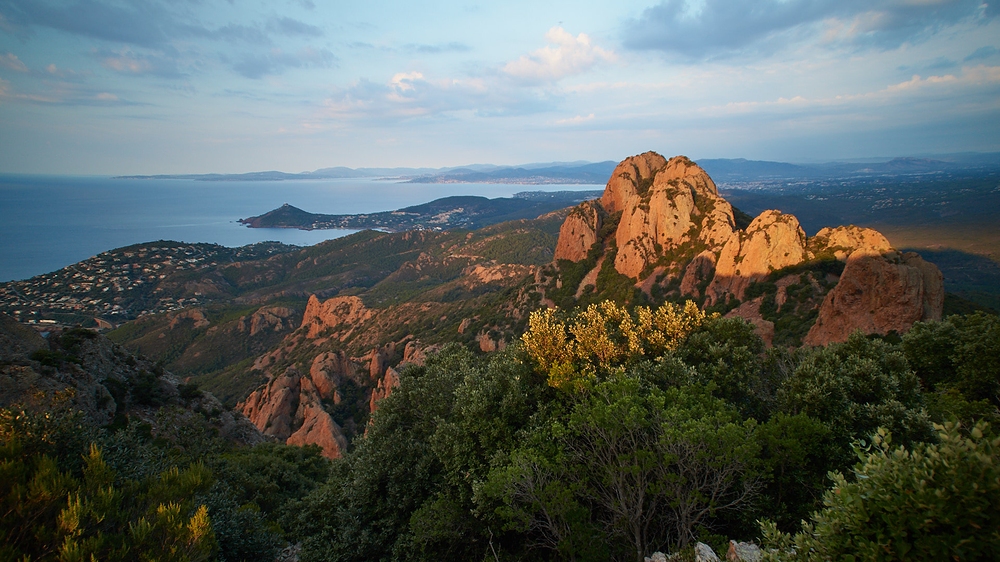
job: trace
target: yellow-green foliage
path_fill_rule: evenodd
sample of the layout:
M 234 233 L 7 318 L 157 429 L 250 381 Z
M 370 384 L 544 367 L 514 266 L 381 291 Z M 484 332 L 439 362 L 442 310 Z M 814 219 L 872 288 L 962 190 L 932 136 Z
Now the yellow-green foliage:
M 566 320 L 560 320 L 556 309 L 537 310 L 530 315 L 528 329 L 522 337 L 527 353 L 537 364 L 540 372 L 547 375 L 549 386 L 567 391 L 586 387 L 587 381 L 595 379 L 597 371 L 613 370 L 641 357 L 656 358 L 676 348 L 690 332 L 697 328 L 709 317 L 690 300 L 684 306 L 667 303 L 655 310 L 640 306 L 631 311 L 610 300 L 588 306 L 590 307 Z
M 105 461 L 97 445 L 92 443 L 79 474 L 64 469 L 54 457 L 45 453 L 45 443 L 61 441 L 51 435 L 63 429 L 57 426 L 58 416 L 32 420 L 29 414 L 0 410 L 0 519 L 0 560 L 25 560 L 71 562 L 151 560 L 185 562 L 207 561 L 214 558 L 217 545 L 206 505 L 197 505 L 193 498 L 206 492 L 213 481 L 211 472 L 201 464 L 194 464 L 183 470 L 173 467 L 158 475 L 140 480 L 121 479 Z

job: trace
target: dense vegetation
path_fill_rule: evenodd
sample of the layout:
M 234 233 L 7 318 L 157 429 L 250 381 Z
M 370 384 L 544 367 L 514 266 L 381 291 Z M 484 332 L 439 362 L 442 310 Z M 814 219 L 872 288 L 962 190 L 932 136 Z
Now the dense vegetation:
M 0 413 L 0 498 L 3 559 L 50 560 L 269 560 L 284 543 L 302 543 L 301 560 L 641 560 L 655 551 L 690 552 L 695 540 L 723 549 L 728 539 L 754 540 L 771 548 L 771 559 L 829 560 L 851 555 L 867 559 L 990 559 L 1000 542 L 996 505 L 1000 505 L 996 428 L 999 402 L 1000 318 L 980 313 L 917 325 L 897 342 L 855 334 L 847 342 L 814 349 L 767 349 L 744 320 L 719 318 L 692 305 L 629 309 L 604 301 L 577 312 L 539 311 L 532 315 L 521 343 L 496 354 L 479 355 L 456 343 L 401 373 L 401 385 L 381 403 L 351 454 L 330 464 L 316 450 L 268 444 L 239 449 L 220 440 L 194 417 L 178 418 L 154 436 L 140 421 L 102 429 L 87 428 L 76 414 L 57 408 L 47 416 L 6 409 Z
M 521 347 L 485 358 L 457 346 L 447 347 L 425 365 L 404 371 L 400 388 L 380 404 L 365 437 L 350 456 L 335 463 L 331 479 L 304 500 L 300 517 L 304 560 L 641 559 L 656 550 L 683 550 L 699 539 L 720 548 L 728 538 L 755 539 L 763 535 L 774 546 L 824 547 L 816 552 L 849 552 L 863 543 L 888 548 L 896 559 L 915 555 L 866 521 L 875 512 L 888 529 L 953 536 L 928 552 L 961 553 L 961 559 L 984 559 L 1000 543 L 994 514 L 982 507 L 1000 501 L 996 477 L 997 449 L 986 421 L 997 422 L 997 394 L 982 399 L 983 379 L 996 379 L 995 365 L 980 362 L 980 355 L 999 352 L 998 318 L 981 314 L 919 326 L 900 345 L 856 334 L 846 343 L 799 351 L 767 350 L 743 320 L 705 316 L 692 307 L 629 311 L 604 303 L 574 316 L 537 312 Z M 931 531 L 914 519 L 906 486 L 919 481 L 923 495 L 947 498 L 947 514 L 974 512 L 971 525 L 945 518 Z M 938 480 L 922 478 L 930 459 L 966 467 Z M 877 475 L 900 483 L 873 496 L 863 486 Z M 839 498 L 848 493 L 860 499 L 845 508 Z M 932 420 L 953 420 L 936 434 Z M 954 492 L 953 479 L 962 479 L 962 487 Z M 799 527 L 815 511 L 813 523 Z

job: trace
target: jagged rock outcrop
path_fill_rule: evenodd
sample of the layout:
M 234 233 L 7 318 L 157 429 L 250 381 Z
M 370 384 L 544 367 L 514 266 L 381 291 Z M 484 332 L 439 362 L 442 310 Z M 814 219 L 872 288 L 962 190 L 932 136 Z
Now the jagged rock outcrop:
M 358 297 L 336 297 L 323 301 L 312 295 L 309 300 L 299 329 L 286 337 L 282 345 L 257 359 L 253 368 L 267 374 L 268 380 L 237 406 L 264 434 L 290 444 L 317 444 L 328 458 L 337 458 L 347 451 L 349 435 L 358 435 L 364 429 L 356 427 L 355 416 L 377 411 L 377 403 L 389 395 L 399 384 L 399 369 L 408 364 L 423 364 L 426 354 L 436 350 L 437 346 L 424 347 L 411 337 L 377 346 L 361 356 L 349 356 L 345 350 L 330 350 L 331 343 L 336 344 L 378 318 L 375 311 L 366 308 Z M 507 275 L 495 267 L 482 269 L 481 275 Z M 304 352 L 309 359 L 290 359 Z M 341 412 L 335 421 L 330 412 Z M 400 361 L 398 345 L 403 347 Z M 343 420 L 343 427 L 336 421 Z
M 704 250 L 693 259 L 686 267 L 681 281 L 680 290 L 682 295 L 689 295 L 696 298 L 701 296 L 701 285 L 711 280 L 715 273 L 717 257 L 715 253 L 710 250 Z
M 621 206 L 622 214 L 615 236 L 618 249 L 615 261 L 616 270 L 626 276 L 638 279 L 647 266 L 657 261 L 660 255 L 685 245 L 695 243 L 715 249 L 727 241 L 736 227 L 731 206 L 719 196 L 716 186 L 705 171 L 685 157 L 673 157 L 659 169 L 651 170 L 652 176 L 638 176 L 627 193 L 610 194 L 611 182 L 605 193 L 606 198 Z
M 855 251 L 850 256 L 838 283 L 825 298 L 820 308 L 817 320 L 804 339 L 805 345 L 824 345 L 828 343 L 846 341 L 849 335 L 856 330 L 869 334 L 905 333 L 918 320 L 940 320 L 942 313 L 944 296 L 942 275 L 936 266 L 925 261 L 914 253 L 889 252 L 884 255 L 868 251 Z
M 794 216 L 774 210 L 769 210 L 762 213 L 752 221 L 746 230 L 732 233 L 719 255 L 714 278 L 706 290 L 708 306 L 721 301 L 730 295 L 741 300 L 746 289 L 752 282 L 760 280 L 776 270 L 801 263 L 807 258 L 805 233 Z
M 810 251 L 815 256 L 825 254 L 830 254 L 837 260 L 846 261 L 849 256 L 858 251 L 880 255 L 891 251 L 891 246 L 888 240 L 876 230 L 851 225 L 832 228 L 827 227 L 820 230 L 810 241 Z
M 271 306 L 267 307 L 262 307 L 248 317 L 241 317 L 239 327 L 240 332 L 247 333 L 252 337 L 267 331 L 281 332 L 293 327 L 295 323 L 296 311 L 290 308 L 281 306 Z
M 651 151 L 627 158 L 620 163 L 612 173 L 600 202 L 603 208 L 610 214 L 624 210 L 628 201 L 636 196 L 640 190 L 648 189 L 656 172 L 666 166 L 667 161 L 663 156 Z
M 794 315 L 795 334 L 782 336 L 783 343 L 796 342 L 817 312 L 819 317 L 805 341 L 815 345 L 842 340 L 856 328 L 872 334 L 908 330 L 914 321 L 940 317 L 943 294 L 940 271 L 917 257 L 896 253 L 881 232 L 851 225 L 825 228 L 809 239 L 795 216 L 775 210 L 764 211 L 743 230 L 736 228 L 733 207 L 721 197 L 711 177 L 683 155 L 667 160 L 653 151 L 624 159 L 615 169 L 600 200 L 587 202 L 570 212 L 560 231 L 558 258 L 577 262 L 595 257 L 587 254 L 596 241 L 604 246 L 590 272 L 573 278 L 575 299 L 582 298 L 591 284 L 600 294 L 600 265 L 613 254 L 616 272 L 636 280 L 635 286 L 652 299 L 659 294 L 703 300 L 705 307 L 745 300 L 750 286 L 757 282 L 752 298 L 727 314 L 749 320 L 767 342 L 774 336 L 775 316 Z M 608 221 L 617 221 L 612 240 L 609 234 L 599 234 Z M 557 273 L 550 287 L 563 291 L 564 277 Z M 836 261 L 847 262 L 843 277 Z M 794 267 L 778 280 L 775 272 Z M 541 301 L 554 307 L 553 298 Z
M 561 226 L 554 256 L 556 260 L 562 259 L 577 262 L 583 260 L 597 239 L 598 232 L 600 231 L 607 214 L 599 202 L 595 201 L 587 201 L 574 208 L 569 214 Z
M 318 338 L 323 331 L 329 329 L 334 336 L 344 340 L 358 325 L 372 317 L 373 312 L 365 307 L 360 298 L 355 296 L 334 297 L 321 303 L 315 295 L 311 295 L 308 301 L 301 326 L 307 330 L 307 337 L 313 339 Z
M 297 445 L 316 444 L 322 448 L 324 457 L 338 458 L 347 452 L 347 442 L 342 430 L 322 407 L 322 399 L 334 400 L 335 387 L 321 382 L 326 393 L 322 394 L 313 382 L 313 372 L 308 376 L 303 376 L 291 366 L 280 376 L 271 379 L 269 383 L 250 394 L 246 400 L 237 407 L 263 434 L 284 442 Z M 324 369 L 316 369 L 317 379 L 327 383 L 331 377 Z
M 398 371 L 390 367 L 386 371 L 384 376 L 378 380 L 376 386 L 372 392 L 369 404 L 369 411 L 374 412 L 377 410 L 379 401 L 389 396 L 393 390 L 399 386 L 400 382 Z
M 705 248 L 717 250 L 729 239 L 736 225 L 731 205 L 719 196 L 715 184 L 704 170 L 686 157 L 680 156 L 668 160 L 656 153 L 648 152 L 624 160 L 615 169 L 600 200 L 583 203 L 572 211 L 562 226 L 555 258 L 582 261 L 594 243 L 605 216 L 621 212 L 614 235 L 618 250 L 614 264 L 619 273 L 636 279 L 664 253 L 690 246 L 695 253 Z

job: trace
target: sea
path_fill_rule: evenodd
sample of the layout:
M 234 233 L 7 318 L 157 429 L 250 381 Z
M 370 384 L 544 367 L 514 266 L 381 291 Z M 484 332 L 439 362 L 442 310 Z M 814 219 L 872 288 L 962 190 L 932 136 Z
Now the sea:
M 287 203 L 309 212 L 329 214 L 355 214 L 393 210 L 455 195 L 477 195 L 491 198 L 506 197 L 525 191 L 596 190 L 604 186 L 584 185 L 462 184 L 417 184 L 381 178 L 267 181 L 206 181 L 186 179 L 127 179 L 102 176 L 53 176 L 0 174 L 0 282 L 25 279 L 50 272 L 115 248 L 162 239 L 193 243 L 213 243 L 233 247 L 269 240 L 304 246 L 352 234 L 354 230 L 252 229 L 239 224 L 238 219 L 260 215 Z

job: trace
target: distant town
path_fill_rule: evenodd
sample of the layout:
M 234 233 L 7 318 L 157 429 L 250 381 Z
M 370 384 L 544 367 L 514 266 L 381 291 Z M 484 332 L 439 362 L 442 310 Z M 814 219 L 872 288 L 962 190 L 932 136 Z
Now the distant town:
M 229 248 L 213 244 L 189 244 L 159 241 L 109 251 L 51 273 L 0 285 L 0 310 L 27 324 L 72 326 L 78 325 L 108 329 L 143 315 L 167 312 L 206 303 L 211 297 L 196 290 L 192 292 L 183 290 L 187 271 L 193 273 L 227 263 L 260 259 L 272 255 L 289 251 L 297 247 L 273 242 L 265 242 L 237 248 Z

